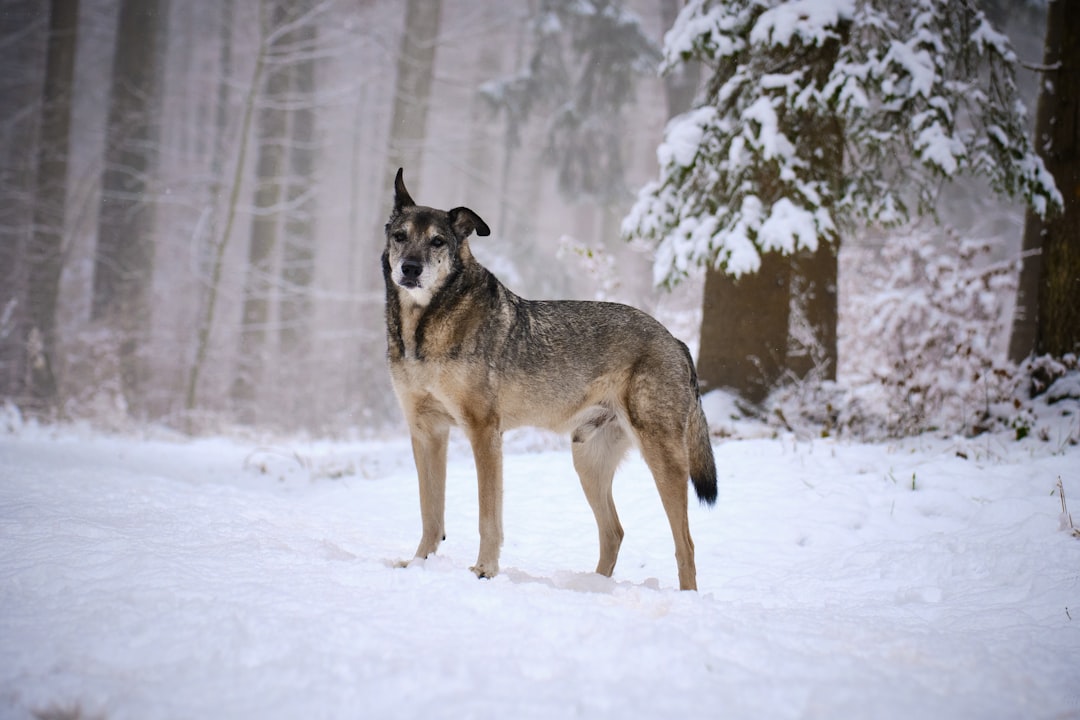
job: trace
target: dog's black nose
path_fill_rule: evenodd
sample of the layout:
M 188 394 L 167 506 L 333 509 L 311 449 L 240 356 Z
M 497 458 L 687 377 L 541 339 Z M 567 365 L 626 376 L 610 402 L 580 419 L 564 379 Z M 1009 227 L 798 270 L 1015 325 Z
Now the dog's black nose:
M 407 259 L 402 261 L 401 266 L 402 275 L 408 279 L 415 279 L 419 277 L 423 271 L 423 267 L 422 263 L 415 260 Z

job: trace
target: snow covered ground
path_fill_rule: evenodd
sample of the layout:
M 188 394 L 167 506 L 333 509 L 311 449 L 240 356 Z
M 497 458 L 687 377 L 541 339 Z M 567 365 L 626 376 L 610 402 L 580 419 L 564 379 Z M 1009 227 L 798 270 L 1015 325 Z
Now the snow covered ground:
M 562 441 L 528 431 L 507 436 L 504 571 L 493 581 L 478 581 L 469 571 L 479 543 L 472 457 L 459 434 L 452 441 L 447 507 L 448 537 L 438 556 L 403 570 L 391 566 L 411 554 L 419 537 L 419 513 L 411 457 L 405 436 L 378 442 L 299 442 L 266 446 L 234 439 L 183 440 L 108 436 L 86 430 L 27 426 L 0 435 L 0 719 L 66 715 L 110 720 L 164 718 L 1047 718 L 1080 717 L 1080 541 L 1065 528 L 1055 487 L 1060 476 L 1080 520 L 1080 449 L 1058 442 L 918 438 L 888 445 L 785 438 L 716 441 L 721 490 L 716 508 L 691 507 L 700 593 L 679 593 L 671 538 L 651 478 L 635 454 L 616 475 L 616 499 L 627 535 L 613 579 L 595 576 L 596 529 Z

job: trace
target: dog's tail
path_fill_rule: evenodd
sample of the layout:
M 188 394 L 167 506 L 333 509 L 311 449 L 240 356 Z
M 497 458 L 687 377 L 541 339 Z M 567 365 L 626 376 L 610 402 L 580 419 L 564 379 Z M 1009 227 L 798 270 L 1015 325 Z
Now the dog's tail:
M 685 441 L 688 453 L 690 478 L 700 502 L 710 506 L 714 505 L 718 495 L 716 467 L 707 421 L 702 408 L 700 393 L 696 371 L 688 349 L 686 349 L 687 356 L 690 360 L 691 380 L 696 400 L 691 408 L 685 433 Z

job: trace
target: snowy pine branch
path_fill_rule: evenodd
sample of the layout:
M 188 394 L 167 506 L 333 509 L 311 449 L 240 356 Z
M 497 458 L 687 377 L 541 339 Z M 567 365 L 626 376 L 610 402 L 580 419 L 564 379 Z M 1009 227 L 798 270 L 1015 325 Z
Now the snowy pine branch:
M 657 153 L 661 175 L 642 189 L 622 228 L 625 236 L 644 238 L 657 246 L 653 280 L 661 286 L 677 283 L 695 266 L 711 265 L 737 276 L 758 269 L 762 252 L 814 250 L 819 242 L 837 242 L 839 230 L 861 224 L 896 225 L 916 214 L 933 214 L 940 185 L 965 173 L 987 176 L 996 192 L 1022 197 L 1041 215 L 1062 202 L 1053 180 L 1026 138 L 1024 107 L 1018 102 L 1014 76 L 1017 59 L 1006 37 L 994 29 L 972 0 L 908 0 L 899 3 L 882 0 L 695 0 L 685 7 L 666 37 L 662 70 L 671 71 L 686 61 L 698 60 L 715 71 L 697 108 L 670 120 Z

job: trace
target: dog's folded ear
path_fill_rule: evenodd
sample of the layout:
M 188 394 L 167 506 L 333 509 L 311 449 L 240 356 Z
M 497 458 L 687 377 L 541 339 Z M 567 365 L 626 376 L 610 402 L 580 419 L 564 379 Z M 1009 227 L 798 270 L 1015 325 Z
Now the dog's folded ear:
M 406 188 L 403 179 L 403 168 L 399 168 L 396 175 L 394 185 L 395 190 L 394 205 L 393 209 L 395 214 L 405 207 L 410 207 L 416 205 Z
M 466 207 L 456 207 L 448 212 L 449 217 L 454 230 L 460 238 L 465 238 L 469 235 L 474 232 L 479 236 L 486 236 L 490 235 L 490 230 L 486 223 L 473 211 Z

